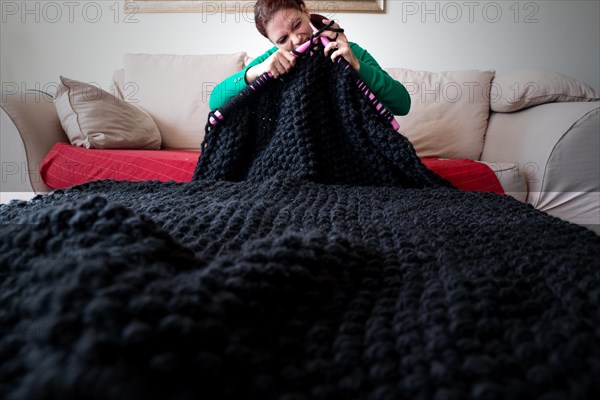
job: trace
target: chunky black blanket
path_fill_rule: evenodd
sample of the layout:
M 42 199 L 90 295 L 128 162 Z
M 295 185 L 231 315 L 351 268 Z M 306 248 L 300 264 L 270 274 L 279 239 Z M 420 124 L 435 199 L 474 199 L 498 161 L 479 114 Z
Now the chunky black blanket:
M 600 392 L 600 238 L 584 228 L 555 219 L 509 197 L 456 190 L 424 168 L 407 141 L 386 126 L 354 89 L 354 73 L 318 60 L 318 55 L 301 63 L 286 82 L 275 81 L 237 101 L 220 125 L 210 128 L 193 183 L 100 181 L 0 207 L 0 398 L 17 399 L 545 399 L 592 399 Z M 308 91 L 315 83 L 320 87 L 305 99 L 287 100 L 297 91 Z M 304 103 L 316 101 L 320 105 L 309 110 Z

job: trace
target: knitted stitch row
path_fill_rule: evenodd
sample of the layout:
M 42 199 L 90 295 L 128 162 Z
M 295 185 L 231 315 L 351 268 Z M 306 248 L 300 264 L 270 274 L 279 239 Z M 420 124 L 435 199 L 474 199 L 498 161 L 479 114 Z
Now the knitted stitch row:
M 505 196 L 440 189 L 410 189 L 325 185 L 277 176 L 261 183 L 210 181 L 180 183 L 100 181 L 0 208 L 3 223 L 0 238 L 0 397 L 11 399 L 193 399 L 422 399 L 591 398 L 597 393 L 600 368 L 600 239 L 590 231 L 549 216 Z

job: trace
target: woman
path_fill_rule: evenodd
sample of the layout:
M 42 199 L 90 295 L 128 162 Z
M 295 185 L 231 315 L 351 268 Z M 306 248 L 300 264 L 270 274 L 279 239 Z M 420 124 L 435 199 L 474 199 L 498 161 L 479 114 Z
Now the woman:
M 318 30 L 331 22 L 320 15 L 310 13 L 303 0 L 258 0 L 254 6 L 255 23 L 259 32 L 272 42 L 275 46 L 254 60 L 243 70 L 233 75 L 217 85 L 211 94 L 209 104 L 211 110 L 219 108 L 231 98 L 238 94 L 249 84 L 266 72 L 270 72 L 276 79 L 282 77 L 295 66 L 296 58 L 291 52 L 310 39 L 313 33 L 311 22 Z M 327 37 L 332 41 L 325 47 L 324 52 L 334 61 L 342 56 L 358 74 L 385 107 L 395 115 L 406 115 L 410 108 L 410 97 L 405 87 L 386 73 L 368 52 L 355 43 L 349 41 L 336 22 L 331 27 L 338 31 L 325 31 L 320 34 Z

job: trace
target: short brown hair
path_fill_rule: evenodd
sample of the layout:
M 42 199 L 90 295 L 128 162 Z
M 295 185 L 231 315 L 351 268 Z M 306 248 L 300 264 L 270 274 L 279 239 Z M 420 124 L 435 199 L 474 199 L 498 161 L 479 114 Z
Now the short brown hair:
M 266 24 L 271 21 L 275 13 L 282 9 L 292 8 L 302 12 L 302 6 L 305 6 L 304 0 L 258 0 L 254 6 L 254 19 L 257 30 L 265 37 L 268 38 L 266 30 Z

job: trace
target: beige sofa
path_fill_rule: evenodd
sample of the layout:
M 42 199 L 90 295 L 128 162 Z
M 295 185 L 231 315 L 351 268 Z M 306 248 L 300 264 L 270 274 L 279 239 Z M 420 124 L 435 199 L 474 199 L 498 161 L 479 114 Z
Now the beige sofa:
M 500 74 L 490 71 L 452 71 L 436 73 L 387 67 L 388 73 L 405 84 L 411 94 L 412 104 L 410 115 L 397 117 L 401 133 L 410 138 L 420 156 L 471 159 L 486 163 L 493 169 L 507 194 L 559 218 L 586 226 L 600 234 L 600 103 L 597 95 L 589 86 L 560 74 L 541 71 L 522 71 Z M 168 55 L 129 54 L 124 57 L 124 67 L 113 72 L 116 97 L 136 105 L 151 115 L 160 131 L 163 148 L 198 148 L 201 142 L 208 109 L 208 95 L 215 84 L 247 64 L 250 60 L 244 52 L 228 55 L 180 56 Z M 70 142 L 51 97 L 38 92 L 2 92 L 1 107 L 2 131 L 1 136 L 2 188 L 3 198 L 17 197 L 21 194 L 42 193 L 51 190 L 40 180 L 39 167 L 44 157 L 56 142 Z

